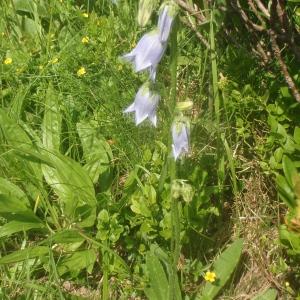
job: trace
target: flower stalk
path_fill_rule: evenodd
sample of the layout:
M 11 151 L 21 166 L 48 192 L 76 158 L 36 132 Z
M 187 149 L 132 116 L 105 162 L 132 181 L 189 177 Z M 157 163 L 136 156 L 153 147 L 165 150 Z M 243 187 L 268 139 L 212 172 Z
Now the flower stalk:
M 180 253 L 180 221 L 178 207 L 178 198 L 173 196 L 172 184 L 176 178 L 176 163 L 175 159 L 171 156 L 169 156 L 169 166 L 171 189 L 170 197 L 171 205 L 171 222 L 172 226 L 171 247 L 171 251 L 172 255 L 171 260 L 171 272 L 169 280 L 169 299 L 172 300 L 176 299 L 175 295 L 177 279 L 177 264 L 179 259 Z M 171 62 L 170 66 L 171 80 L 170 97 L 169 106 L 171 115 L 170 118 L 173 122 L 175 115 L 177 95 L 176 93 L 177 79 L 177 70 L 178 50 L 177 41 L 178 23 L 177 18 L 175 18 L 172 30 L 170 39 L 171 45 Z M 170 131 L 169 136 L 169 153 L 171 152 L 172 144 L 172 136 Z

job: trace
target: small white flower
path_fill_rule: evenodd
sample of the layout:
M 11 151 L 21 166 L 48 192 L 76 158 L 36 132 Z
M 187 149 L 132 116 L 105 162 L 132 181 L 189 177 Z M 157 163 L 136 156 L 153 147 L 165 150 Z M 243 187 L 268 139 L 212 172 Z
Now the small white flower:
M 158 23 L 158 27 L 160 39 L 161 42 L 163 43 L 167 42 L 168 39 L 170 34 L 174 18 L 176 14 L 176 10 L 173 4 L 165 4 L 160 10 L 159 18 Z
M 154 81 L 156 76 L 156 70 L 159 63 L 165 51 L 166 47 L 166 43 L 160 43 L 160 36 L 157 30 L 154 30 L 144 35 L 140 40 L 135 48 L 129 53 L 123 56 L 124 59 L 132 63 L 133 63 L 136 73 L 144 70 L 148 70 L 150 74 L 150 78 Z
M 160 97 L 157 93 L 152 92 L 149 88 L 149 83 L 143 84 L 137 93 L 134 101 L 128 108 L 123 111 L 126 113 L 135 112 L 135 122 L 137 126 L 147 118 L 151 121 L 154 126 L 156 126 L 157 122 L 156 110 Z
M 172 148 L 173 155 L 175 160 L 179 157 L 181 153 L 186 152 L 188 152 L 189 148 L 189 130 L 187 124 L 184 122 L 174 122 L 172 126 L 172 137 L 173 141 Z

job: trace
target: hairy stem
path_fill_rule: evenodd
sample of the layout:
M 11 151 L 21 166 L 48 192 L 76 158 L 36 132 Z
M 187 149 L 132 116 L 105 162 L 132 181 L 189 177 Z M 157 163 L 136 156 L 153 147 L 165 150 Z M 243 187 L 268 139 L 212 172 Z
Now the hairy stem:
M 179 258 L 180 252 L 180 224 L 178 208 L 178 199 L 173 196 L 172 185 L 176 177 L 176 165 L 175 161 L 173 157 L 169 157 L 169 166 L 171 189 L 170 197 L 171 205 L 171 220 L 172 226 L 171 249 L 172 256 L 171 261 L 171 272 L 170 276 L 169 293 L 169 299 L 172 300 L 176 299 L 176 295 L 177 271 L 177 263 Z M 174 22 L 174 26 L 171 35 L 171 64 L 170 68 L 171 76 L 170 102 L 171 120 L 173 120 L 176 106 L 176 97 L 177 75 L 177 64 L 178 56 L 177 39 L 178 23 L 177 18 Z M 171 152 L 171 142 L 169 144 L 169 149 Z M 171 135 L 169 140 L 171 141 Z

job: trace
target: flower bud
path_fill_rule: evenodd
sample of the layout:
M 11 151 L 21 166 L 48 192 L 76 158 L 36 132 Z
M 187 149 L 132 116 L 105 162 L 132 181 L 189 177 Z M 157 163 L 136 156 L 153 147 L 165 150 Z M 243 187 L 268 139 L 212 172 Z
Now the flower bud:
M 193 105 L 193 102 L 190 100 L 182 102 L 177 102 L 176 104 L 176 108 L 180 111 L 184 111 L 192 109 Z
M 157 2 L 157 0 L 141 0 L 139 1 L 138 20 L 138 24 L 142 27 L 144 27 L 148 22 L 155 7 Z

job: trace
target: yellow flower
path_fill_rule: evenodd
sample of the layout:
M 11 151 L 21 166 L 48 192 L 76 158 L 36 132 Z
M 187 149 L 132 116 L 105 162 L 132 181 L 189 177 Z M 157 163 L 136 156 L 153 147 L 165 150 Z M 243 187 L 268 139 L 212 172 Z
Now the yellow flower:
M 5 66 L 6 65 L 8 65 L 12 64 L 12 58 L 11 57 L 7 57 L 4 61 Z
M 89 17 L 88 13 L 82 13 L 82 15 L 84 18 L 88 18 Z
M 84 36 L 81 41 L 83 44 L 88 44 L 89 42 L 89 37 L 88 36 Z
M 216 279 L 216 274 L 213 272 L 207 271 L 204 276 L 204 278 L 205 280 L 210 282 L 213 283 Z
M 80 67 L 82 68 L 79 68 L 77 72 L 77 76 L 80 77 L 84 76 L 86 73 L 86 71 L 84 67 Z
M 49 61 L 49 63 L 54 64 L 58 63 L 58 58 L 57 57 Z

